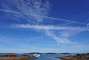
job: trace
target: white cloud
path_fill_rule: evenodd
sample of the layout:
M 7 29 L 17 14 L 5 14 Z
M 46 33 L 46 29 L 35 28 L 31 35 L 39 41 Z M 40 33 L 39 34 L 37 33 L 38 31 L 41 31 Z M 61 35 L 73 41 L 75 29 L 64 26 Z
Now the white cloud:
M 35 24 L 40 24 L 38 23 L 44 20 L 44 18 L 48 18 L 50 20 L 56 20 L 54 21 L 58 20 L 62 20 L 68 22 L 69 25 L 71 23 L 83 25 L 83 23 L 78 22 L 65 19 L 58 18 L 50 17 L 48 15 L 50 8 L 50 3 L 47 1 L 44 2 L 44 3 L 40 0 L 26 0 L 28 1 L 20 0 L 13 0 L 16 6 L 16 7 L 18 11 L 16 11 L 8 9 L 0 9 L 0 11 L 6 12 L 19 17 L 19 16 L 22 17 L 26 18 L 26 22 L 27 20 L 29 23 L 29 19 L 32 18 L 37 21 Z M 87 29 L 86 27 L 81 27 L 83 28 L 79 27 L 71 27 L 61 26 L 47 25 L 37 25 L 23 24 L 19 25 L 21 24 L 18 24 L 14 26 L 12 24 L 12 27 L 19 28 L 25 28 L 30 29 L 28 28 L 39 30 L 44 30 L 46 34 L 47 35 L 52 38 L 56 41 L 59 46 L 60 43 L 64 44 L 69 43 L 74 43 L 70 40 L 70 36 L 71 37 L 81 32 L 82 31 L 87 31 Z M 64 31 L 60 33 L 62 34 L 57 35 L 55 34 L 53 30 L 64 30 Z M 47 50 L 53 51 L 57 51 L 54 49 L 46 49 L 42 51 L 49 51 Z M 87 27 L 88 27 L 89 24 L 87 24 Z M 8 7 L 6 8 L 10 8 L 12 7 Z M 10 1 L 11 3 L 12 0 Z M 7 3 L 6 5 L 8 5 Z M 75 44 L 74 45 L 75 47 Z
M 44 19 L 43 15 L 44 16 L 47 16 L 48 15 L 48 11 L 50 8 L 50 6 L 48 5 L 50 5 L 48 1 L 43 2 L 40 0 L 31 0 L 27 2 L 23 0 L 20 0 L 16 3 L 18 3 L 17 8 L 18 6 L 18 11 L 19 9 L 21 13 L 25 16 L 31 18 L 29 17 L 34 17 L 32 18 L 38 21 L 40 20 L 40 21 Z
M 5 9 L 0 9 L 0 11 L 6 12 L 10 14 L 14 15 L 18 17 L 22 17 L 26 18 L 26 19 L 29 23 L 29 18 L 33 18 L 33 20 L 37 20 L 37 23 L 39 23 L 39 22 L 44 20 L 44 18 L 48 18 L 50 21 L 50 19 L 53 20 L 62 20 L 68 22 L 67 24 L 70 24 L 71 23 L 83 25 L 83 23 L 78 22 L 65 19 L 59 18 L 49 17 L 48 15 L 51 8 L 50 9 L 50 4 L 47 0 L 44 2 L 41 1 L 43 0 L 25 0 L 27 1 L 21 0 L 13 0 L 12 2 L 12 0 L 9 2 L 8 0 L 6 1 L 10 3 L 8 4 L 14 4 L 12 5 L 9 5 L 5 3 L 4 5 L 5 5 L 9 7 L 5 8 L 5 6 L 3 6 Z M 13 10 L 13 8 L 12 10 L 13 5 L 17 8 L 17 10 Z
M 61 36 L 56 36 L 53 32 L 47 31 L 46 30 L 47 35 L 54 39 L 57 43 L 57 45 L 60 45 L 60 43 L 70 43 L 70 42 L 69 38 L 64 36 L 60 37 Z M 66 33 L 61 33 L 64 34 Z
M 88 32 L 89 30 L 89 24 L 88 22 L 87 26 Z
M 83 31 L 87 31 L 87 28 L 83 27 L 82 28 L 80 27 L 73 27 L 59 26 L 45 25 L 35 25 L 25 24 L 22 24 L 14 26 L 16 28 L 20 28 L 31 29 L 40 30 L 44 30 L 46 34 L 47 35 L 52 38 L 57 42 L 57 45 L 60 45 L 60 43 L 64 44 L 73 43 L 70 39 L 71 37 Z M 56 33 L 53 33 L 57 30 L 59 30 L 57 33 L 60 32 L 62 33 L 58 35 L 56 35 Z M 59 31 L 62 30 L 64 31 Z
M 19 24 L 15 25 L 12 25 L 12 27 L 21 28 L 30 28 L 37 29 L 42 30 L 40 29 L 45 30 L 68 30 L 81 31 L 87 31 L 87 28 L 85 27 L 72 27 L 64 26 L 60 26 L 48 25 L 37 25 L 25 24 Z

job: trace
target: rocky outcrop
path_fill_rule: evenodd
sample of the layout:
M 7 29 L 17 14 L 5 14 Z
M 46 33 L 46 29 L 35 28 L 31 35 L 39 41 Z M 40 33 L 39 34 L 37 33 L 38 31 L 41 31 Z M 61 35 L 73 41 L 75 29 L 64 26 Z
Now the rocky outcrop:
M 7 54 L 4 53 L 2 54 L 0 54 L 0 60 L 16 60 L 16 54 L 14 53 L 5 53 Z
M 14 53 L 7 53 L 9 54 L 5 53 L 7 54 L 0 54 L 0 60 L 35 60 L 35 57 L 33 56 L 26 55 L 22 54 L 21 56 L 18 56 Z
M 89 54 L 77 54 L 73 56 L 67 56 L 60 58 L 63 60 L 89 60 Z
M 31 55 L 23 55 L 19 57 L 17 57 L 17 60 L 35 60 L 36 58 L 36 57 L 30 54 Z

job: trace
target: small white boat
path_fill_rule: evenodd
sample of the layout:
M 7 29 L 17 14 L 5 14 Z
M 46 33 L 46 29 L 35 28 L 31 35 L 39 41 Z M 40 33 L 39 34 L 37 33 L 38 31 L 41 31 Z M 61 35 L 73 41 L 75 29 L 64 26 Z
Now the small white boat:
M 33 56 L 38 57 L 40 57 L 40 54 L 33 54 Z

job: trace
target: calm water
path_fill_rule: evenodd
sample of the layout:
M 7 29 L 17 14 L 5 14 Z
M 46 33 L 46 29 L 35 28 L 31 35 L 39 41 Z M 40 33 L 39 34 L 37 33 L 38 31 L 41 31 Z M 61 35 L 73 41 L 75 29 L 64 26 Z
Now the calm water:
M 57 54 L 41 54 L 41 56 L 36 60 L 60 60 L 60 59 L 56 58 L 60 56 Z
M 74 54 L 40 54 L 40 57 L 37 59 L 35 60 L 62 60 L 57 57 L 60 57 L 72 55 L 76 55 Z
M 74 54 L 59 54 L 61 53 L 57 54 L 56 53 L 54 54 L 50 54 L 42 53 L 37 55 L 41 55 L 35 60 L 61 60 L 59 57 L 67 56 L 72 55 L 76 55 Z M 25 54 L 28 55 L 30 54 Z M 19 56 L 19 55 L 18 54 L 18 56 Z

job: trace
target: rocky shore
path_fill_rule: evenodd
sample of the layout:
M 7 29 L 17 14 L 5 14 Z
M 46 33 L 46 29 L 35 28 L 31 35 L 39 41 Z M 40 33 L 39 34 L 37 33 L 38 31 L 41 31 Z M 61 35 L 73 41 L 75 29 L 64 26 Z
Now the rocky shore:
M 76 54 L 72 56 L 65 56 L 60 59 L 63 60 L 89 60 L 89 53 L 85 54 Z
M 35 60 L 37 58 L 31 54 L 28 55 L 24 54 L 19 55 L 15 53 L 3 53 L 1 54 L 0 55 L 0 60 Z
M 35 59 L 40 60 L 50 60 L 48 59 L 52 60 L 50 59 L 55 60 L 59 60 L 57 59 L 62 60 L 89 60 L 89 53 L 84 54 L 80 54 L 66 53 L 25 53 L 21 54 L 11 53 L 0 53 L 0 60 L 37 60 Z

